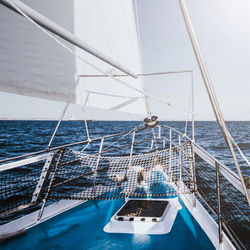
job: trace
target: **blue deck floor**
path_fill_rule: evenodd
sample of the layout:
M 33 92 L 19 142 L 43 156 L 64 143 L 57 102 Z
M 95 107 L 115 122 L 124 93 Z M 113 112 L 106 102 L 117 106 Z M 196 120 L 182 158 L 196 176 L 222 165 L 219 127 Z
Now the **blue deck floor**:
M 91 201 L 85 203 L 48 221 L 28 230 L 26 234 L 17 238 L 0 245 L 0 249 L 69 249 L 73 250 L 80 249 L 164 249 L 214 249 L 212 244 L 199 225 L 185 207 L 183 203 L 180 201 L 183 208 L 179 211 L 171 231 L 169 234 L 161 235 L 143 235 L 121 234 L 109 234 L 104 232 L 103 228 L 108 222 L 111 217 L 121 206 L 125 201 L 121 199 L 119 200 L 108 200 L 95 202 Z

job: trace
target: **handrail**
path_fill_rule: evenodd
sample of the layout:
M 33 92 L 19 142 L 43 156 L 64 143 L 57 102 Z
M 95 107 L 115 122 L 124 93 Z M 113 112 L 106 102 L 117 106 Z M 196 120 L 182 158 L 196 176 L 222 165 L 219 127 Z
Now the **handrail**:
M 17 161 L 4 164 L 0 165 L 0 172 L 3 171 L 12 169 L 18 167 L 34 163 L 45 160 L 52 154 L 50 153 L 46 153 L 44 154 L 38 155 L 34 157 L 29 157 L 31 158 L 24 159 Z
M 169 129 L 170 129 L 188 140 L 192 142 L 194 146 L 198 148 L 200 150 L 207 156 L 214 162 L 216 162 L 227 172 L 238 180 L 240 181 L 240 179 L 238 175 L 219 161 L 209 153 L 203 148 L 195 142 L 193 142 L 193 140 L 189 137 L 176 129 L 166 125 L 159 125 L 159 126 L 168 128 Z
M 202 153 L 203 153 L 211 159 L 209 160 L 211 160 L 215 163 L 217 163 L 226 171 L 231 175 L 236 178 L 236 179 L 240 181 L 240 180 L 239 176 L 230 169 L 227 167 L 222 163 L 215 158 L 209 153 L 199 145 L 195 143 L 194 142 L 194 146 L 198 148 L 198 149 L 202 151 Z

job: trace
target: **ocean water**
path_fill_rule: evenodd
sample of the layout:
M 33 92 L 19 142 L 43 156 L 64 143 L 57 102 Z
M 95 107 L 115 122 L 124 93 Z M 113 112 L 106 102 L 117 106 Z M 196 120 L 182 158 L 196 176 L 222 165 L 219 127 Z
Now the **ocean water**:
M 55 121 L 0 121 L 0 159 L 2 159 L 46 149 L 57 122 Z M 216 122 L 200 122 L 195 122 L 195 139 L 197 143 L 231 169 L 236 171 L 230 154 Z M 93 138 L 130 130 L 137 126 L 142 124 L 144 122 L 138 121 L 89 121 L 88 125 L 90 137 Z M 87 139 L 84 123 L 83 121 L 63 121 L 53 142 L 51 147 L 79 141 Z M 250 121 L 231 121 L 226 123 L 228 129 L 237 143 L 249 160 L 250 158 Z M 185 122 L 179 121 L 172 121 L 159 123 L 170 126 L 182 132 L 185 130 Z M 244 175 L 250 175 L 250 169 L 242 158 L 238 157 L 241 168 Z M 188 124 L 188 135 L 191 136 L 191 124 Z
M 0 121 L 0 159 L 4 159 L 41 150 L 46 149 L 57 122 L 53 121 Z M 82 238 L 80 237 L 81 233 L 79 230 L 88 230 L 86 226 L 75 224 L 75 220 L 80 212 L 83 222 L 86 220 L 84 212 L 79 207 L 73 215 L 68 217 L 61 216 L 42 226 L 42 225 L 31 230 L 29 234 L 15 241 L 11 241 L 6 245 L 7 249 L 15 249 L 19 244 L 23 244 L 42 232 L 43 236 L 31 242 L 27 247 L 44 249 L 42 247 L 49 248 L 51 243 L 55 248 L 65 248 L 57 242 L 62 238 L 65 239 L 72 236 L 72 232 L 78 230 L 77 241 L 72 246 L 81 242 Z M 215 122 L 195 122 L 195 141 L 231 169 L 236 172 L 232 159 L 218 127 Z M 89 121 L 88 124 L 90 137 L 93 138 L 130 130 L 137 126 L 141 125 L 142 121 Z M 87 139 L 84 123 L 83 121 L 63 121 L 56 136 L 52 146 L 58 146 L 67 143 L 75 142 Z M 250 159 L 250 122 L 237 122 L 227 122 L 227 126 L 233 137 L 247 157 Z M 104 211 L 109 211 L 110 201 L 103 201 L 96 204 L 92 203 L 88 209 L 91 213 L 100 215 L 106 213 L 98 208 L 103 206 L 107 209 Z M 96 234 L 92 240 L 102 244 L 110 242 L 114 244 L 119 244 L 119 237 L 112 236 L 108 236 L 109 241 L 105 242 L 101 239 L 105 236 L 100 230 L 100 235 Z M 195 232 L 192 237 L 200 233 L 203 240 L 203 245 L 198 246 L 193 249 L 205 249 L 204 243 L 208 240 L 198 225 L 192 220 L 192 226 Z M 184 133 L 185 126 L 185 122 L 177 121 L 179 122 L 170 121 L 168 122 L 160 122 L 160 124 L 170 126 Z M 239 157 L 239 161 L 243 174 L 249 176 L 249 166 Z M 146 245 L 145 241 L 139 246 L 150 249 L 153 242 L 158 240 L 152 236 Z M 128 243 L 128 247 L 133 247 L 134 237 L 126 236 Z M 103 223 L 102 228 L 108 220 L 107 215 L 101 222 L 97 219 L 96 223 Z M 188 124 L 188 130 L 187 134 L 191 137 L 191 124 Z M 163 241 L 159 239 L 159 249 L 164 248 Z M 115 201 L 116 206 L 120 206 L 122 201 Z M 213 249 L 211 242 L 206 249 Z M 58 229 L 52 229 L 53 225 L 59 225 Z M 184 238 L 186 233 L 190 234 L 190 229 L 182 235 Z M 182 219 L 190 215 L 186 212 L 182 212 L 186 215 Z M 190 238 L 194 243 L 196 237 Z M 47 243 L 43 242 L 43 238 L 49 241 Z M 114 213 L 116 209 L 113 209 L 110 215 Z M 183 246 L 177 249 L 184 249 L 184 244 Z M 117 248 L 124 249 L 118 245 Z M 73 226 L 73 230 L 68 224 Z M 168 237 L 164 240 L 169 241 Z M 98 249 L 99 246 L 92 249 Z M 83 248 L 88 245 L 84 244 Z

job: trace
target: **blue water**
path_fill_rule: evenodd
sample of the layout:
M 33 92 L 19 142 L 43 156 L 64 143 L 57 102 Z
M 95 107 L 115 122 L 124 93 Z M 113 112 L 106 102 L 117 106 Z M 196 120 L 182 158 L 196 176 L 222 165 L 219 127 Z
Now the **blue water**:
M 162 235 L 146 235 L 110 234 L 104 233 L 102 229 L 116 210 L 121 206 L 124 200 L 114 200 L 112 201 L 88 202 L 74 209 L 52 219 L 47 222 L 28 230 L 27 234 L 14 240 L 8 242 L 0 246 L 1 249 L 68 249 L 72 248 L 79 249 L 176 249 L 213 249 L 212 244 L 196 222 L 184 206 L 179 212 L 170 234 Z M 56 125 L 55 121 L 0 121 L 0 159 L 3 159 L 45 149 Z M 235 171 L 234 165 L 232 161 L 219 129 L 215 122 L 196 122 L 195 126 L 196 142 L 202 146 L 215 157 Z M 55 146 L 87 139 L 84 123 L 79 121 L 65 121 L 62 124 L 52 145 Z M 91 138 L 129 130 L 142 123 L 140 122 L 123 122 L 96 121 L 88 123 Z M 228 128 L 235 140 L 249 159 L 250 157 L 250 122 L 227 122 Z M 184 132 L 185 122 L 160 122 Z M 249 175 L 249 169 L 243 160 L 239 160 L 244 175 Z
M 0 121 L 0 159 L 12 157 L 23 154 L 46 149 L 57 122 L 55 121 Z M 215 157 L 235 171 L 236 171 L 229 152 L 216 122 L 195 122 L 195 138 L 197 143 L 203 147 Z M 56 146 L 68 143 L 75 142 L 87 139 L 84 122 L 80 121 L 63 121 L 56 136 L 52 146 Z M 91 138 L 102 136 L 129 130 L 143 123 L 140 121 L 127 122 L 125 121 L 93 121 L 88 123 Z M 249 160 L 250 158 L 250 121 L 234 121 L 232 122 L 226 122 L 228 129 Z M 178 121 L 178 122 L 170 121 L 172 122 L 160 122 L 160 124 L 165 124 L 184 132 L 185 122 Z M 244 175 L 250 175 L 249 169 L 243 159 L 239 157 L 239 162 Z M 190 135 L 190 123 L 189 126 L 188 135 Z

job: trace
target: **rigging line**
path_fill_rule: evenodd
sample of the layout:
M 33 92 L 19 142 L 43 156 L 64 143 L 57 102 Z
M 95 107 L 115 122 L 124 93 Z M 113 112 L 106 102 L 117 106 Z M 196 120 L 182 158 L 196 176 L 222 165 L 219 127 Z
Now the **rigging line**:
M 105 75 L 127 87 L 136 91 L 143 94 L 143 95 L 156 101 L 159 101 L 159 99 L 150 95 L 149 94 L 149 93 L 144 90 L 145 89 L 141 90 L 128 84 L 124 82 L 119 79 L 117 79 L 110 73 L 102 70 L 91 63 L 90 63 L 81 56 L 74 52 L 74 51 L 64 44 L 57 38 L 51 34 L 45 29 L 39 25 L 39 24 L 34 21 L 27 15 L 21 10 L 10 0 L 5 0 L 7 1 L 15 8 L 26 18 L 32 23 L 39 29 L 46 34 L 60 45 L 71 53 L 77 58 L 96 70 Z M 166 104 L 168 104 L 167 105 L 180 110 L 181 111 L 188 112 L 188 111 L 182 108 L 178 108 L 178 107 L 169 103 L 161 102 Z
M 145 73 L 137 74 L 138 77 L 149 76 L 165 75 L 170 74 L 178 74 L 187 73 L 191 73 L 194 71 L 192 70 L 180 70 L 176 71 L 169 71 L 157 72 Z M 106 75 L 89 74 L 83 75 L 81 74 L 78 76 L 82 77 L 86 77 L 84 78 L 91 77 L 110 77 Z M 129 75 L 127 74 L 113 74 L 113 77 L 129 77 Z
M 179 107 L 175 105 L 168 102 L 162 100 L 156 97 L 149 95 L 149 98 L 153 100 L 169 106 L 176 109 L 177 110 L 187 113 L 192 113 L 196 115 L 210 120 L 214 120 L 214 118 L 206 116 L 200 113 L 196 112 L 190 112 L 187 110 L 181 107 Z
M 55 137 L 59 127 L 66 112 L 71 101 L 76 89 L 80 79 L 80 77 L 77 77 L 77 78 L 74 85 L 72 90 L 68 98 L 67 102 L 66 102 L 63 110 L 61 114 L 60 119 L 59 119 L 55 129 L 48 144 L 47 149 L 48 150 L 49 150 L 52 143 Z
M 85 127 L 87 135 L 88 140 L 90 140 L 89 132 L 88 128 L 87 121 L 86 119 L 84 120 L 85 126 Z
M 74 56 L 88 65 L 92 67 L 104 75 L 132 89 L 145 95 L 146 91 L 145 92 L 130 85 L 120 80 L 115 78 L 115 76 L 114 76 L 109 73 L 103 71 L 94 65 L 90 63 L 82 57 L 74 52 L 74 51 L 64 44 L 57 38 L 55 37 L 34 21 L 27 15 L 21 10 L 10 0 L 5 0 L 8 2 L 20 13 L 32 23 L 39 29 L 46 34 L 52 39 L 54 40 L 64 48 L 74 55 Z M 180 110 L 180 111 L 189 112 L 184 109 L 178 107 L 169 103 L 163 101 L 150 95 L 148 95 L 148 97 L 156 101 L 167 105 Z M 227 133 L 229 134 L 232 141 L 239 151 L 245 161 L 250 165 L 249 162 L 242 151 L 240 149 L 236 142 L 233 140 L 231 135 L 227 129 Z M 190 70 L 179 71 L 167 72 L 170 73 L 181 73 L 190 72 Z M 207 118 L 207 117 L 201 114 L 196 112 L 192 112 L 192 114 L 193 114 Z M 161 74 L 163 73 L 156 73 L 153 75 Z M 148 74 L 143 74 L 146 75 L 150 75 Z M 166 71 L 165 74 L 167 74 Z M 149 74 L 152 75 L 154 74 Z
M 111 94 L 99 92 L 94 91 L 90 91 L 86 90 L 86 93 L 100 95 L 108 96 L 113 97 L 126 98 L 133 99 L 131 98 L 136 99 L 143 98 L 145 97 L 130 96 L 126 96 Z
M 143 128 L 144 124 L 139 124 L 139 125 L 135 127 L 131 130 L 127 132 L 127 133 L 123 135 L 115 141 L 109 145 L 105 148 L 103 150 L 104 153 L 108 148 L 112 147 L 115 143 L 116 143 L 129 134 L 135 131 L 136 133 L 136 129 L 139 129 L 141 125 Z
M 86 146 L 82 149 L 82 153 L 89 145 L 89 143 L 91 140 L 88 128 L 87 121 L 88 120 L 84 119 L 85 128 L 87 136 L 88 142 Z M 87 100 L 86 101 L 85 99 L 85 103 L 83 103 L 83 98 L 80 99 L 82 99 L 82 103 L 81 108 L 84 115 L 84 110 Z M 82 94 L 80 90 L 80 94 L 82 98 Z M 87 97 L 86 99 L 87 99 L 88 98 L 88 94 Z M 79 75 L 78 77 L 80 78 Z
M 186 0 L 179 0 L 179 3 L 186 27 L 192 46 L 203 80 L 204 84 L 212 106 L 216 119 L 229 150 L 233 159 L 239 175 L 245 194 L 248 205 L 250 206 L 250 198 L 248 194 L 246 184 L 243 177 L 239 164 L 238 160 L 235 153 L 231 140 L 228 136 L 227 131 L 227 130 L 222 113 L 219 106 L 217 98 L 215 94 L 213 86 L 208 72 L 202 56 L 197 38 L 192 25 L 185 1 Z
M 80 151 L 83 152 L 84 152 L 89 145 L 90 143 L 89 140 L 85 147 Z
M 77 58 L 96 70 L 105 75 L 127 87 L 136 91 L 143 94 L 145 97 L 145 95 L 153 100 L 161 102 L 167 104 L 167 105 L 177 109 L 186 113 L 188 112 L 187 110 L 176 106 L 177 105 L 172 105 L 172 104 L 161 101 L 158 98 L 151 95 L 147 92 L 145 90 L 141 90 L 128 84 L 129 83 L 124 82 L 119 79 L 116 79 L 110 72 L 106 72 L 102 70 L 96 66 L 91 63 L 90 63 L 81 56 L 73 51 L 73 50 L 66 45 L 64 44 L 57 38 L 51 34 L 45 29 L 37 23 L 34 21 L 20 9 L 10 0 L 5 0 L 8 2 L 15 8 L 26 18 L 32 23 L 39 29 L 46 34 L 60 45 L 71 53 Z

